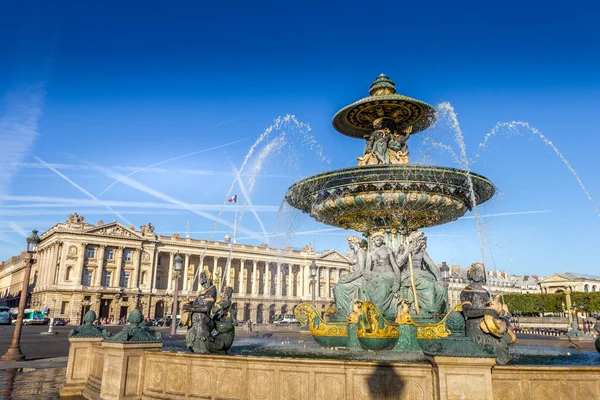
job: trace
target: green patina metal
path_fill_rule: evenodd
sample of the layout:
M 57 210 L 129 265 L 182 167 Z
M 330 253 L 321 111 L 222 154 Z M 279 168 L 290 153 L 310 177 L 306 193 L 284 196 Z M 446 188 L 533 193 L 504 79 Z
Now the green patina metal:
M 111 338 L 106 339 L 106 341 L 117 343 L 161 343 L 163 342 L 161 333 L 156 332 L 145 324 L 143 315 L 139 309 L 134 309 L 129 315 L 128 319 L 129 325 L 125 326 L 121 331 Z
M 424 354 L 420 345 L 417 338 L 417 326 L 410 324 L 399 324 L 399 336 L 396 344 L 392 350 L 406 353 L 407 352 L 418 354 L 423 356 L 424 359 Z
M 100 338 L 107 339 L 112 335 L 108 332 L 106 330 L 94 325 L 93 324 L 96 319 L 96 314 L 93 310 L 89 310 L 84 316 L 83 322 L 84 321 L 83 325 L 77 327 L 69 331 L 68 336 L 70 338 Z
M 471 339 L 465 336 L 465 320 L 461 313 L 455 311 L 451 311 L 446 319 L 446 327 L 452 332 L 449 336 L 443 339 L 421 340 L 417 340 L 425 354 L 436 356 L 470 357 L 481 358 L 485 358 L 496 357 L 494 350 L 490 347 L 483 350 Z

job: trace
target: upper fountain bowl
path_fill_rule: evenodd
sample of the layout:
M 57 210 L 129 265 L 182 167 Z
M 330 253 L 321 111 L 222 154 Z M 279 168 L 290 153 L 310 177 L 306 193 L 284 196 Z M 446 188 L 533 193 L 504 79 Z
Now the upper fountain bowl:
M 309 214 L 318 221 L 330 225 L 365 233 L 385 227 L 405 231 L 412 231 L 453 221 L 464 215 L 467 210 L 473 207 L 473 196 L 475 204 L 480 204 L 490 199 L 495 192 L 495 187 L 490 180 L 480 175 L 457 169 L 434 166 L 418 165 L 382 165 L 357 167 L 328 172 L 310 177 L 296 183 L 289 188 L 286 194 L 286 201 L 291 205 Z M 469 175 L 472 183 L 473 195 L 471 195 Z
M 345 107 L 336 113 L 332 121 L 334 129 L 347 136 L 364 139 L 369 136 L 373 130 L 373 122 L 379 118 L 385 118 L 393 120 L 399 131 L 411 126 L 413 134 L 427 128 L 435 122 L 435 109 L 427 103 L 403 95 L 397 94 L 394 82 L 382 73 L 370 86 L 370 96 L 361 99 Z

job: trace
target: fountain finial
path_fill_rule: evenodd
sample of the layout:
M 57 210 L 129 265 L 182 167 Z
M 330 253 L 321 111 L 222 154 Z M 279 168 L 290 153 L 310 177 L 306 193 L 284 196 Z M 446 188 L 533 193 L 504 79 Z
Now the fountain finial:
M 396 93 L 396 89 L 395 84 L 389 77 L 382 73 L 376 79 L 370 86 L 369 92 L 371 96 L 383 95 L 394 94 Z

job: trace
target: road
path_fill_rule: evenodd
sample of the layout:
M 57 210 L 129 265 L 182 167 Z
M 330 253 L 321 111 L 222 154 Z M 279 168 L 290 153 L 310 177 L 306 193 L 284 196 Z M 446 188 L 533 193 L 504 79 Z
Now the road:
M 48 325 L 27 325 L 22 327 L 21 344 L 21 349 L 27 360 L 34 360 L 46 358 L 65 357 L 68 355 L 69 347 L 69 343 L 67 339 L 67 334 L 74 327 L 68 326 L 56 326 L 52 328 L 55 334 L 49 335 L 43 335 L 40 333 L 48 331 Z M 4 325 L 0 325 L 0 355 L 6 352 L 11 343 L 14 330 L 14 326 Z M 105 326 L 104 328 L 113 334 L 118 332 L 124 327 L 120 326 Z M 157 330 L 163 333 L 163 335 L 168 333 L 168 328 L 158 328 Z

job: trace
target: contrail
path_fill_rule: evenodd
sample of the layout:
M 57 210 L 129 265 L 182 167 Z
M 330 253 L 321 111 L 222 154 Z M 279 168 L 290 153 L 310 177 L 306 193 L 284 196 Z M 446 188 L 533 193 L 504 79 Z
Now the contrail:
M 269 237 L 267 233 L 263 222 L 259 216 L 253 205 L 246 187 L 241 178 L 239 172 L 232 162 L 230 161 L 231 166 L 241 191 L 244 197 L 244 201 L 249 206 L 251 211 L 259 225 L 264 236 L 268 243 Z M 247 208 L 245 203 L 244 208 Z
M 183 158 L 202 153 L 214 150 L 232 145 L 243 141 L 249 138 L 244 138 L 239 140 L 231 142 L 225 144 L 202 150 L 193 152 L 178 156 L 165 160 L 159 162 L 136 170 L 126 175 L 112 183 L 97 196 L 100 197 L 115 185 L 123 180 L 123 179 L 128 178 L 133 175 L 148 169 L 173 161 Z
M 221 224 L 233 229 L 234 225 L 226 221 L 220 220 L 217 221 L 217 217 L 197 209 L 189 204 L 146 186 L 128 177 L 124 176 L 102 167 L 91 164 L 90 165 L 103 174 L 116 180 L 132 188 L 160 199 L 172 204 L 178 205 L 182 209 L 184 209 L 202 217 Z M 242 228 L 245 234 L 250 234 L 248 230 Z
M 42 105 L 45 94 L 43 84 L 17 86 L 13 88 L 3 98 L 4 112 L 0 119 L 0 194 L 4 194 L 13 174 L 18 169 L 18 164 L 29 151 L 38 134 L 38 121 L 42 112 Z
M 489 217 L 508 216 L 519 215 L 536 214 L 549 213 L 553 211 L 554 210 L 536 210 L 532 211 L 512 212 L 500 213 L 481 215 L 478 216 L 480 217 Z M 458 219 L 472 219 L 477 218 L 474 216 L 465 216 Z
M 49 165 L 44 161 L 35 155 L 34 158 L 36 159 L 42 164 L 72 185 L 74 187 L 87 196 L 93 200 L 99 201 L 98 198 L 74 182 L 66 176 L 56 169 Z M 124 221 L 129 225 L 133 225 L 131 221 L 127 220 L 126 218 L 116 211 L 109 206 L 105 205 L 106 208 Z
M 19 225 L 15 222 L 11 222 L 10 221 L 9 226 L 13 231 L 17 233 L 23 237 L 27 237 L 28 235 L 26 231 Z

